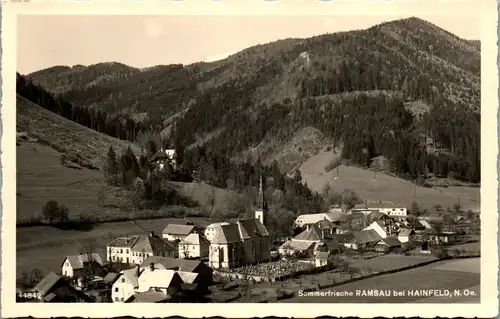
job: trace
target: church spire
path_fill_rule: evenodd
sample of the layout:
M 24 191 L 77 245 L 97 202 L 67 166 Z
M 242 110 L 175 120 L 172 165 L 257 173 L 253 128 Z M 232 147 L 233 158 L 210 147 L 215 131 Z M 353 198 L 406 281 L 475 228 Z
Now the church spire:
M 263 184 L 263 178 L 261 174 L 260 176 L 259 192 L 258 197 L 258 209 L 262 211 L 267 210 L 267 203 L 265 199 L 264 189 Z

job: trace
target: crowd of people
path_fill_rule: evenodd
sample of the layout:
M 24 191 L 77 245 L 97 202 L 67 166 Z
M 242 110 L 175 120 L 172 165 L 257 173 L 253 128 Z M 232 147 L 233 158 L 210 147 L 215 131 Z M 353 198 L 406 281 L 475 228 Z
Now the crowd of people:
M 256 276 L 274 278 L 293 274 L 302 271 L 310 269 L 313 265 L 308 263 L 295 261 L 284 260 L 277 261 L 253 265 L 247 265 L 240 267 L 229 270 L 231 271 L 229 272 L 236 273 L 241 275 Z

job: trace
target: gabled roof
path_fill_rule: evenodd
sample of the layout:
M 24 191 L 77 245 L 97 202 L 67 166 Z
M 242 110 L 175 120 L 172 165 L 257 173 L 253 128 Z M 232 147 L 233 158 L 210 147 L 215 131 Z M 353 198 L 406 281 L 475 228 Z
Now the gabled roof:
M 196 226 L 192 225 L 178 224 L 168 224 L 164 230 L 162 232 L 163 234 L 176 235 L 183 235 L 187 236 L 188 235 L 194 230 L 195 230 Z
M 316 225 L 317 224 L 311 226 L 307 229 L 303 231 L 292 239 L 294 241 L 321 241 L 323 238 L 321 229 Z
M 119 237 L 114 239 L 114 240 L 107 244 L 107 247 L 127 248 L 132 248 L 139 239 L 139 236 L 130 236 L 126 237 Z
M 240 238 L 245 239 L 257 237 L 262 237 L 269 236 L 269 234 L 267 230 L 258 219 L 248 219 L 244 220 L 238 220 L 237 222 Z
M 410 227 L 415 229 L 422 228 L 427 228 L 417 219 L 410 218 L 412 219 L 407 219 L 407 222 Z
M 381 238 L 375 230 L 363 230 L 361 231 L 357 231 L 353 233 L 356 243 L 358 244 L 373 243 L 378 242 Z
M 420 224 L 421 224 L 427 229 L 432 229 L 432 226 L 425 220 L 419 220 Z
M 157 303 L 170 299 L 170 297 L 166 295 L 162 292 L 152 291 L 149 291 L 145 292 L 137 293 L 129 297 L 130 298 L 125 301 L 125 303 Z
M 329 252 L 317 252 L 315 256 L 316 259 L 323 260 L 328 260 L 328 258 L 330 254 Z
M 239 226 L 236 224 L 229 224 L 231 225 L 226 225 L 215 228 L 215 232 L 216 232 L 211 241 L 212 244 L 223 244 L 239 242 L 241 241 Z
M 139 269 L 139 274 L 137 268 L 134 268 L 130 269 L 124 270 L 120 272 L 120 276 L 124 276 L 127 281 L 133 285 L 133 287 L 137 287 L 139 286 L 138 281 L 138 276 L 139 278 L 142 274 L 142 273 Z M 119 279 L 121 277 L 118 277 L 118 281 Z
M 137 252 L 143 252 L 152 253 L 156 255 L 162 252 L 170 251 L 174 251 L 177 249 L 168 242 L 164 239 L 154 235 L 152 236 L 150 235 L 138 241 L 136 245 L 132 249 L 132 251 Z
M 398 236 L 408 236 L 415 233 L 412 229 L 402 228 L 401 228 L 398 234 Z
M 313 225 L 317 226 L 321 229 L 330 229 L 337 228 L 337 226 L 333 223 L 327 220 L 322 220 Z
M 42 295 L 42 297 L 46 295 L 56 284 L 60 279 L 61 281 L 61 276 L 59 276 L 52 272 L 50 272 L 35 286 L 34 290 L 38 292 Z
M 119 273 L 110 272 L 102 279 L 103 283 L 107 284 L 111 284 L 119 277 Z
M 139 278 L 140 286 L 148 288 L 152 287 L 163 288 L 168 288 L 172 286 L 175 282 L 182 283 L 182 280 L 177 272 L 173 270 L 167 269 L 156 269 L 153 271 L 145 271 Z
M 192 245 L 209 244 L 209 241 L 201 234 L 197 233 L 193 233 L 181 240 L 181 243 L 189 244 Z
M 158 159 L 167 158 L 168 158 L 168 156 L 166 152 L 162 149 L 159 151 L 151 157 L 152 162 L 153 161 Z
M 198 271 L 202 268 L 209 269 L 211 271 L 212 269 L 204 264 L 204 263 L 198 260 L 189 260 L 185 259 L 164 257 L 156 256 L 152 256 L 145 260 L 141 265 L 142 268 L 150 267 L 150 263 L 154 263 L 155 269 L 168 269 L 189 272 L 193 272 Z
M 321 220 L 326 220 L 327 218 L 327 214 L 325 213 L 315 213 L 313 214 L 304 214 L 300 215 L 296 218 L 295 223 L 297 223 L 301 220 L 303 224 L 313 224 Z
M 219 223 L 213 223 L 207 226 L 206 228 L 214 228 L 222 226 L 230 225 L 230 223 L 226 222 L 221 222 Z
M 178 273 L 184 283 L 186 283 L 190 284 L 194 283 L 197 278 L 199 274 L 197 273 L 181 271 L 176 272 Z
M 289 240 L 280 246 L 279 249 L 294 250 L 300 251 L 304 251 L 309 249 L 315 244 L 314 242 L 304 241 L 293 241 Z
M 395 237 L 387 237 L 387 238 L 380 239 L 382 240 L 377 244 L 384 244 L 389 247 L 396 247 L 401 246 L 402 243 Z
M 341 211 L 337 210 L 333 210 L 335 211 L 329 211 L 326 215 L 327 220 L 328 220 L 331 222 L 336 222 L 341 220 L 343 215 Z
M 99 254 L 97 253 L 94 253 L 90 254 L 82 254 L 70 256 L 66 256 L 65 262 L 67 259 L 72 269 L 81 269 L 84 267 L 84 263 L 87 263 L 91 261 L 94 261 L 101 265 L 103 264 L 102 260 Z

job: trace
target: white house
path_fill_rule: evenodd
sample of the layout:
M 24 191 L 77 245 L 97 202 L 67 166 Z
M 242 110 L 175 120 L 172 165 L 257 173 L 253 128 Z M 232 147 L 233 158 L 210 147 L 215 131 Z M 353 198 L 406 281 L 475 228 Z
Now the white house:
M 122 302 L 126 301 L 129 297 L 138 292 L 139 286 L 139 282 L 138 280 L 141 274 L 141 269 L 138 267 L 135 268 L 121 271 L 118 278 L 112 286 L 111 296 L 113 302 Z
M 62 264 L 61 269 L 62 269 L 61 274 L 70 278 L 77 277 L 82 277 L 86 275 L 86 269 L 90 270 L 89 267 L 93 267 L 91 269 L 100 273 L 101 273 L 103 263 L 99 254 L 95 253 L 89 254 L 82 254 L 70 256 L 67 256 Z
M 320 251 L 316 253 L 315 258 L 315 266 L 318 267 L 326 266 L 328 263 L 328 259 L 330 255 L 330 252 L 326 252 Z
M 406 228 L 402 228 L 399 232 L 397 237 L 401 243 L 407 243 L 412 241 L 413 237 L 414 234 L 415 236 L 415 231 L 411 229 Z
M 154 256 L 169 257 L 173 258 L 177 257 L 177 248 L 170 243 L 166 240 L 157 236 L 153 232 L 149 236 L 142 238 L 132 247 L 130 259 L 132 264 L 141 264 L 146 258 Z
M 219 227 L 224 226 L 231 225 L 227 222 L 222 222 L 220 223 L 213 223 L 209 225 L 205 228 L 204 234 L 206 239 L 210 241 L 212 241 L 213 237 L 215 236 L 216 232 Z
M 407 209 L 405 205 L 395 203 L 391 201 L 368 201 L 367 205 L 366 205 L 369 210 L 377 210 L 389 216 L 399 217 L 403 217 L 407 216 Z
M 172 296 L 176 294 L 181 289 L 181 285 L 183 282 L 181 278 L 177 272 L 173 270 L 163 269 L 155 269 L 154 265 L 150 268 L 146 268 L 143 272 L 138 279 L 138 286 L 139 284 L 138 292 L 154 291 L 158 291 L 163 293 L 167 296 Z
M 373 222 L 368 226 L 363 229 L 364 230 L 372 230 L 376 231 L 378 235 L 382 238 L 392 237 L 390 236 L 394 235 L 395 231 L 393 227 L 390 223 L 383 221 L 378 220 Z
M 168 224 L 164 230 L 162 232 L 162 237 L 170 241 L 181 240 L 183 239 L 192 233 L 197 233 L 198 231 L 197 227 L 195 225 L 177 224 Z
M 312 225 L 317 223 L 322 220 L 325 220 L 334 223 L 336 223 L 340 221 L 342 217 L 341 210 L 331 210 L 330 212 L 326 213 L 304 214 L 298 216 L 294 222 L 293 226 L 302 228 L 308 225 Z
M 124 237 L 119 237 L 108 243 L 106 248 L 107 250 L 107 258 L 108 262 L 116 262 L 129 264 L 132 262 L 131 257 L 131 251 L 132 247 L 136 244 L 139 239 L 139 236 L 128 236 Z
M 196 257 L 203 258 L 208 257 L 209 253 L 209 248 L 210 244 L 208 240 L 201 234 L 197 233 L 192 233 L 186 237 L 179 242 L 178 247 L 179 254 L 179 258 L 198 258 Z

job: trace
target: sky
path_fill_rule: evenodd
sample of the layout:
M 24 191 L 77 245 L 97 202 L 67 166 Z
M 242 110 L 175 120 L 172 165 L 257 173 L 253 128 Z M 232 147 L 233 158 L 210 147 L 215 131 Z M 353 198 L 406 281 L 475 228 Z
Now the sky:
M 88 65 L 103 62 L 119 62 L 135 67 L 142 68 L 156 65 L 177 63 L 188 64 L 201 61 L 215 61 L 254 45 L 267 43 L 286 38 L 304 38 L 322 34 L 367 28 L 380 23 L 409 16 L 172 16 L 80 15 L 20 15 L 17 21 L 17 71 L 26 74 L 56 65 Z M 476 15 L 467 15 L 461 16 L 418 16 L 465 39 L 480 39 L 480 22 Z

